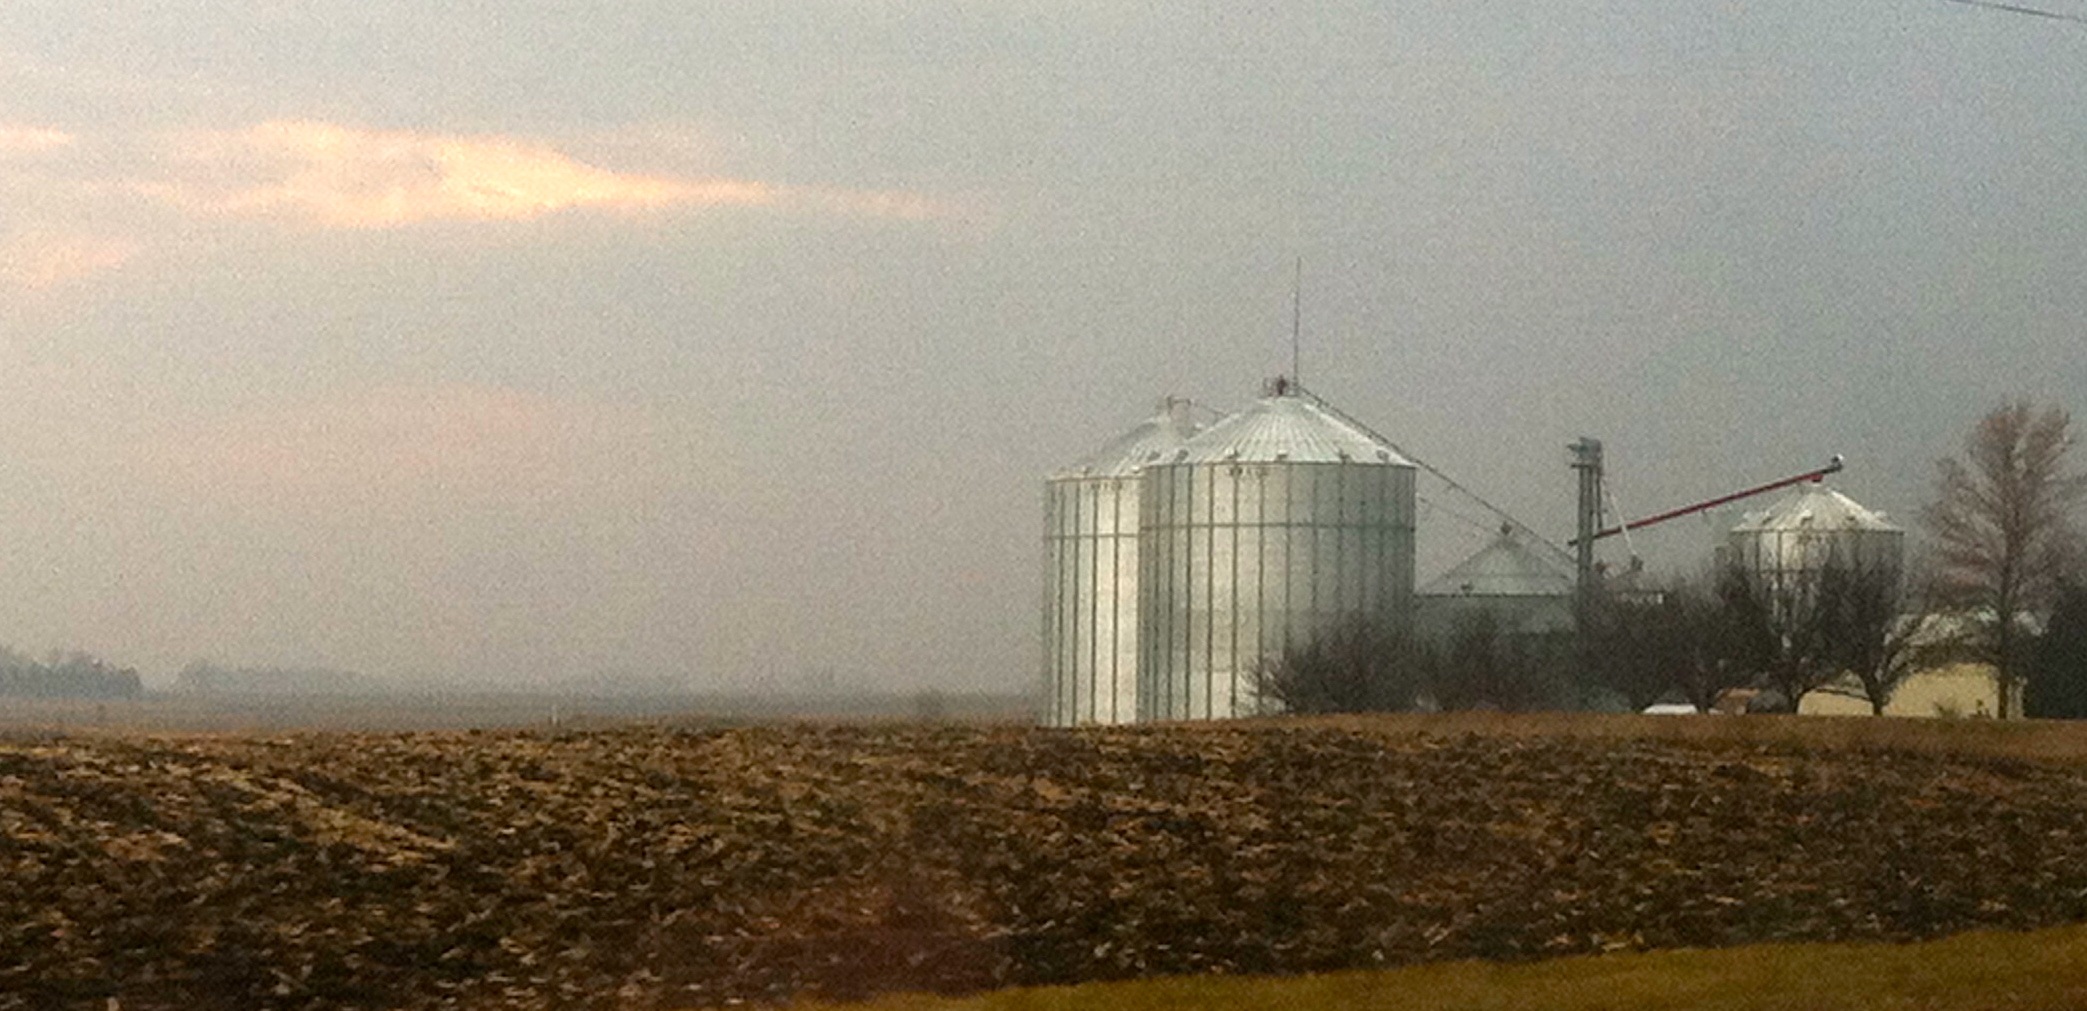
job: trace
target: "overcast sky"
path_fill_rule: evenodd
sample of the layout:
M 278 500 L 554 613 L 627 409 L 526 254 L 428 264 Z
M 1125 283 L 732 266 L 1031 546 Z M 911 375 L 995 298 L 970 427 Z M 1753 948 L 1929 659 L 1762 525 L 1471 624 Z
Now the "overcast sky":
M 595 674 L 667 677 L 700 688 L 847 686 L 1022 689 L 1036 679 L 1042 476 L 1138 420 L 1169 392 L 1235 408 L 1287 363 L 1293 257 L 1304 257 L 1305 383 L 1559 540 L 1572 524 L 1564 445 L 1583 433 L 1605 439 L 1623 508 L 1638 514 L 1849 456 L 1843 491 L 1908 519 L 1972 419 L 2009 395 L 2087 406 L 2087 27 L 1928 0 L 1554 0 L 1138 4 L 1114 0 L 770 0 L 758 2 L 475 0 L 10 0 L 0 39 L 0 641 L 33 651 L 77 645 L 160 678 L 195 657 L 524 686 Z M 1423 515 L 1422 579 L 1483 541 L 1448 497 Z M 1716 524 L 1691 520 L 1639 544 L 1668 561 L 1708 548 Z

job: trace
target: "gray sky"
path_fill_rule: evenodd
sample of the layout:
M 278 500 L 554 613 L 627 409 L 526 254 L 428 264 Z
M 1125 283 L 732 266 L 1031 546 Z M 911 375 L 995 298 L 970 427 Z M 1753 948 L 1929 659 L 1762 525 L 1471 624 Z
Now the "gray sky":
M 0 26 L 0 575 L 0 640 L 31 650 L 78 645 L 158 676 L 196 657 L 523 685 L 590 673 L 667 675 L 699 688 L 796 687 L 823 670 L 843 685 L 1016 688 L 1035 678 L 1041 475 L 1140 418 L 1166 392 L 1236 407 L 1287 362 L 1292 257 L 1304 256 L 1308 384 L 1550 534 L 1571 525 L 1564 444 L 1584 432 L 1605 439 L 1624 508 L 1642 513 L 1848 455 L 1844 491 L 1907 518 L 1968 423 L 2006 395 L 2087 405 L 2087 27 L 1926 0 L 1142 5 L 1096 0 L 732 3 L 359 0 L 14 0 Z M 1483 538 L 1441 512 L 1423 514 L 1423 579 Z M 1716 527 L 1692 520 L 1639 544 L 1670 565 L 1707 546 Z

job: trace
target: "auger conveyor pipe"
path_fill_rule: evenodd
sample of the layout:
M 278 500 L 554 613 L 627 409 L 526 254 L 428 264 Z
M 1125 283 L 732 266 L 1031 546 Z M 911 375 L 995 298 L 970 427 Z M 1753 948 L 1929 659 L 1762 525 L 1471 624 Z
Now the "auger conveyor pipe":
M 1598 540 L 1681 517 L 1705 511 L 1726 504 L 1794 485 L 1821 480 L 1827 476 L 1843 470 L 1845 466 L 1843 458 L 1836 455 L 1826 466 L 1800 474 L 1728 494 L 1648 517 L 1605 528 L 1592 534 L 1589 540 Z M 1574 538 L 1567 545 L 1577 545 L 1579 538 Z

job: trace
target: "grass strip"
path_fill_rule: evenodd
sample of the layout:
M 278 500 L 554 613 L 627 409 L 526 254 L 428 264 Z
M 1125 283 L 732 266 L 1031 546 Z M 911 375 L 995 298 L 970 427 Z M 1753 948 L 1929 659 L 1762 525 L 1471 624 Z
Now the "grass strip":
M 1467 962 L 1289 978 L 1189 977 L 1004 991 L 963 998 L 896 996 L 856 1007 L 860 1011 L 1236 1011 L 1384 1008 L 1405 1011 L 1633 1011 L 1686 1008 L 1695 1011 L 1784 1011 L 1819 1008 L 1877 1011 L 2072 1011 L 2087 1007 L 2087 925 L 2028 932 L 1981 932 L 1914 944 L 1766 944 L 1723 949 L 1618 954 L 1515 964 Z

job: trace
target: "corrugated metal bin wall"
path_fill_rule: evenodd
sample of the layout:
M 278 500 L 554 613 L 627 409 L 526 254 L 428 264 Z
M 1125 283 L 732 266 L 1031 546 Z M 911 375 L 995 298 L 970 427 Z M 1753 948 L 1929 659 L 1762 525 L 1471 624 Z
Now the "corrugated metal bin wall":
M 1195 432 L 1187 401 L 1169 398 L 1157 416 L 1110 441 L 1092 457 L 1048 479 L 1045 484 L 1044 591 L 1042 631 L 1045 703 L 1042 722 L 1054 726 L 1132 722 L 1137 714 L 1139 528 L 1143 467 L 1182 446 Z
M 1049 699 L 1044 722 L 1054 726 L 1129 722 L 1136 717 L 1137 623 L 1140 491 L 1137 478 L 1051 481 L 1046 490 L 1047 557 L 1046 658 Z
M 1219 719 L 1263 713 L 1252 679 L 1259 662 L 1344 619 L 1367 617 L 1404 629 L 1410 623 L 1414 581 L 1414 469 L 1387 451 L 1373 449 L 1350 458 L 1322 461 L 1179 458 L 1147 468 L 1141 514 L 1139 716 L 1141 720 Z
M 1731 561 L 1772 592 L 1798 591 L 1809 585 L 1829 566 L 1883 570 L 1895 583 L 1903 569 L 1905 530 L 1837 491 L 1816 486 L 1790 496 L 1761 512 L 1750 514 L 1730 532 L 1728 540 Z

